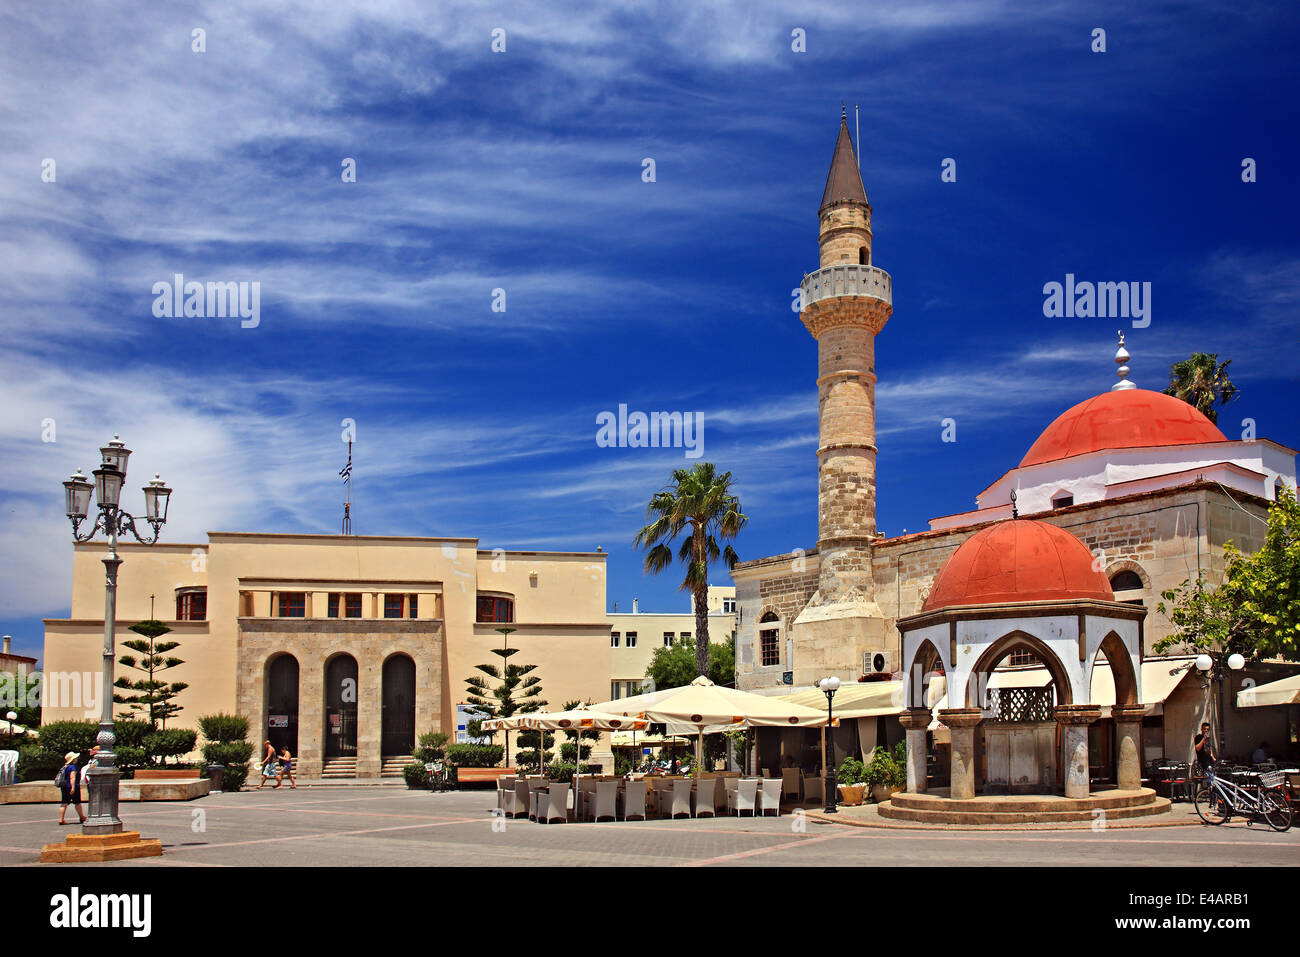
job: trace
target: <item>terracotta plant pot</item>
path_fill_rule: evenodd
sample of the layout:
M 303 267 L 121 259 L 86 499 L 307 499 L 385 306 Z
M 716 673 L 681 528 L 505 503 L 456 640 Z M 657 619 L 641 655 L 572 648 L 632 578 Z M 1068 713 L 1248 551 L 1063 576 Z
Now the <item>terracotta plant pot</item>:
M 846 806 L 859 806 L 863 803 L 865 790 L 865 785 L 862 784 L 838 785 L 839 799 L 839 803 Z
M 871 791 L 873 800 L 879 803 L 889 800 L 893 794 L 903 790 L 902 788 L 885 785 L 873 785 Z

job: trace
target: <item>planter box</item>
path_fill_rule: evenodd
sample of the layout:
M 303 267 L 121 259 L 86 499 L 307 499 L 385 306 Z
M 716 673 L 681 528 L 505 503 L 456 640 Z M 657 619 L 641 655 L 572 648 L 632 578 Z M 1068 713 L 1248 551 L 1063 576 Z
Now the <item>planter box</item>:
M 859 806 L 863 804 L 866 786 L 861 784 L 851 785 L 842 785 L 838 785 L 839 803 L 846 806 Z

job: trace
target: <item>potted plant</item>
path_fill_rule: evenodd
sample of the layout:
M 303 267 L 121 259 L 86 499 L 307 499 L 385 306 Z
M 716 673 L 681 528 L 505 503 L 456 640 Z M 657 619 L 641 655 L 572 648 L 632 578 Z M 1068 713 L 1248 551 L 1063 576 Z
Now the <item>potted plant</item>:
M 850 756 L 846 758 L 837 771 L 839 802 L 846 806 L 859 806 L 863 803 L 865 788 L 864 778 L 867 767 L 858 759 Z
M 871 759 L 866 765 L 863 780 L 870 787 L 873 800 L 879 803 L 888 800 L 892 794 L 902 790 L 905 785 L 905 765 L 901 763 L 882 746 L 877 746 L 873 751 Z

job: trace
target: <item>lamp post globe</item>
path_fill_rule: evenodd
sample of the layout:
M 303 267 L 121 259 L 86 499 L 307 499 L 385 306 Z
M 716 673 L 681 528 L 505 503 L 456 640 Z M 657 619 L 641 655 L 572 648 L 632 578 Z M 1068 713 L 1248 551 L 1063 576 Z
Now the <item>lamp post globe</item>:
M 1200 654 L 1195 660 L 1195 667 L 1202 672 L 1209 672 L 1213 667 L 1213 660 L 1209 654 Z
M 1245 664 L 1245 659 L 1240 653 L 1232 653 L 1227 660 L 1228 667 L 1232 670 L 1240 670 L 1244 668 Z

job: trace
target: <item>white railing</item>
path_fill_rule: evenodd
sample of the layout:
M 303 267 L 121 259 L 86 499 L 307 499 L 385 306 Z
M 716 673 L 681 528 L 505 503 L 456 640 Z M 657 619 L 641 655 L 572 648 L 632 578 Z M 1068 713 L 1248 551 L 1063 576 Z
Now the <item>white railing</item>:
M 804 307 L 823 299 L 840 296 L 862 296 L 876 298 L 892 305 L 892 279 L 888 273 L 874 266 L 853 264 L 827 266 L 807 275 L 801 283 L 802 303 Z

